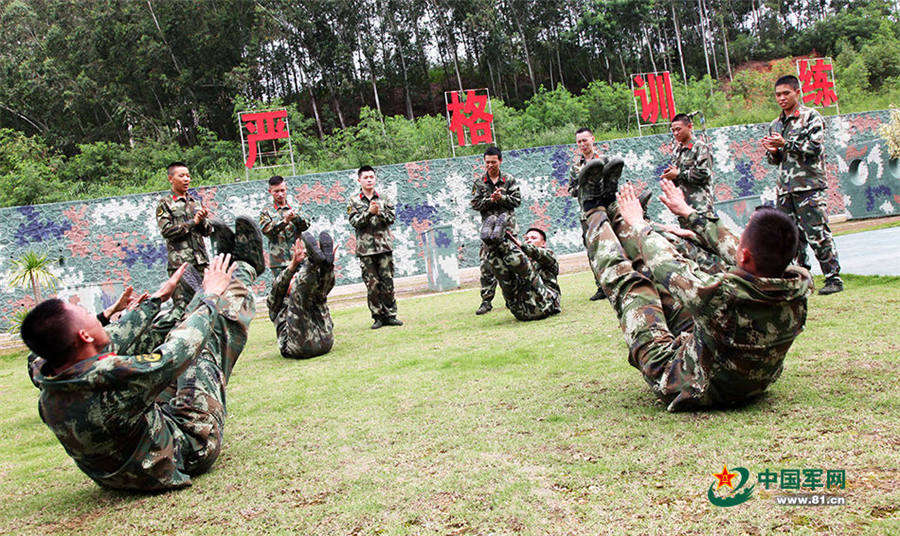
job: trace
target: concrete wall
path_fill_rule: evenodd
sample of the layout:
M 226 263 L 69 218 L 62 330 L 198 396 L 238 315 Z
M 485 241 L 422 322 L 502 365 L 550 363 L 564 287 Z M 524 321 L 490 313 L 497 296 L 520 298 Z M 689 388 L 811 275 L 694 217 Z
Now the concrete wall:
M 156 226 L 155 208 L 159 193 L 92 200 L 0 209 L 0 280 L 7 282 L 13 267 L 10 261 L 28 250 L 46 252 L 54 261 L 53 271 L 60 277 L 59 295 L 94 309 L 110 303 L 125 284 L 153 291 L 165 277 L 165 248 Z M 396 201 L 395 260 L 397 277 L 425 273 L 425 260 L 421 233 L 436 225 L 452 225 L 460 267 L 476 266 L 479 244 L 477 240 L 478 215 L 468 207 L 472 181 L 482 173 L 481 157 L 461 157 L 378 167 L 379 189 Z M 896 160 L 890 162 L 884 142 L 877 136 L 877 128 L 889 118 L 886 110 L 827 118 L 826 146 L 830 212 L 857 218 L 896 214 L 900 205 L 900 172 Z M 524 201 L 517 213 L 519 226 L 537 225 L 548 230 L 549 245 L 560 254 L 582 250 L 577 204 L 566 193 L 569 166 L 575 155 L 574 144 L 506 151 L 501 169 L 519 179 Z M 346 217 L 346 198 L 358 191 L 354 170 L 298 176 L 289 179 L 290 202 L 312 221 L 312 231 L 329 230 L 341 246 L 336 259 L 337 285 L 360 281 L 359 265 L 353 255 L 355 242 Z M 708 129 L 713 154 L 716 201 L 725 201 L 750 195 L 774 196 L 775 170 L 766 163 L 758 141 L 767 131 L 767 124 L 758 124 Z M 657 178 L 671 157 L 671 137 L 665 134 L 601 142 L 601 150 L 625 158 L 624 179 L 658 192 Z M 215 215 L 231 223 L 236 215 L 258 216 L 260 209 L 270 201 L 264 180 L 196 189 L 195 193 Z M 33 302 L 23 289 L 11 289 L 5 283 L 0 290 L 0 327 L 11 312 Z M 668 222 L 658 201 L 650 204 L 651 215 Z M 255 292 L 264 295 L 269 283 L 268 272 L 256 285 Z

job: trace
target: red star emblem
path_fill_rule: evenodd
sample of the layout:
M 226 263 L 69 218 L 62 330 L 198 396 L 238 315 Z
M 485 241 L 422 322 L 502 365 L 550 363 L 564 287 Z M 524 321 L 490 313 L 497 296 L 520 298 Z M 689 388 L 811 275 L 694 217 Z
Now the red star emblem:
M 723 469 L 722 473 L 712 475 L 718 479 L 718 483 L 717 490 L 723 486 L 726 486 L 733 490 L 734 489 L 731 481 L 738 473 L 730 473 L 725 465 L 723 463 Z

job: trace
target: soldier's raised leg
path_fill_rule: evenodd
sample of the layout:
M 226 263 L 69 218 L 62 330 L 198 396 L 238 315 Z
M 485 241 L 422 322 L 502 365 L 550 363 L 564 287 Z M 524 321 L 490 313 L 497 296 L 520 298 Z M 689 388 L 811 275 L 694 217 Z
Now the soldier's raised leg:
M 279 333 L 279 344 L 281 353 L 284 357 L 304 359 L 322 355 L 330 351 L 334 344 L 333 323 L 327 307 L 327 296 L 335 284 L 333 266 L 324 266 L 311 262 L 306 262 L 299 269 L 294 279 L 296 286 L 291 289 L 288 305 L 289 310 L 286 319 L 289 323 Z
M 606 297 L 599 280 L 596 276 L 594 276 L 596 287 L 596 292 L 588 299 L 591 301 L 597 301 L 602 299 Z M 585 249 L 587 249 L 587 221 L 583 217 L 580 221 L 582 232 L 583 244 L 585 245 Z

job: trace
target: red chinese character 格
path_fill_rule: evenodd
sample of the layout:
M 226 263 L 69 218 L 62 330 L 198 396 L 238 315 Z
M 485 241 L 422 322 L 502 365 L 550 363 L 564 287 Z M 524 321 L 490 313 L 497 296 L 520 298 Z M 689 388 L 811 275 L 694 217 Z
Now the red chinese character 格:
M 244 127 L 249 131 L 247 138 L 249 149 L 248 155 L 245 164 L 246 168 L 252 168 L 256 161 L 257 155 L 257 141 L 272 140 L 284 138 L 289 138 L 289 133 L 286 129 L 284 120 L 287 116 L 287 110 L 278 110 L 274 111 L 243 114 L 240 116 L 241 122 L 245 123 Z
M 494 115 L 486 112 L 488 95 L 476 95 L 474 90 L 467 90 L 465 102 L 459 102 L 459 92 L 451 92 L 451 100 L 447 105 L 447 111 L 451 114 L 449 130 L 457 135 L 458 146 L 466 146 L 465 129 L 468 127 L 472 144 L 489 143 L 493 142 L 491 124 Z

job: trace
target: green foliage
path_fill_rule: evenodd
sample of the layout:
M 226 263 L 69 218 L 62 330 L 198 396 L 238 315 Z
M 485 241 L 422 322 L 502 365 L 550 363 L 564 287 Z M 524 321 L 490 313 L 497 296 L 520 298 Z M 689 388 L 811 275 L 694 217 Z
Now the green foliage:
M 46 288 L 52 290 L 56 288 L 57 278 L 49 269 L 51 262 L 46 254 L 28 251 L 19 259 L 10 259 L 13 266 L 8 284 L 13 288 L 30 286 L 36 304 L 42 300 L 42 289 Z
M 891 157 L 895 159 L 900 158 L 900 109 L 892 109 L 890 113 L 891 120 L 888 124 L 882 125 L 879 129 L 879 134 L 883 137 L 887 144 Z

